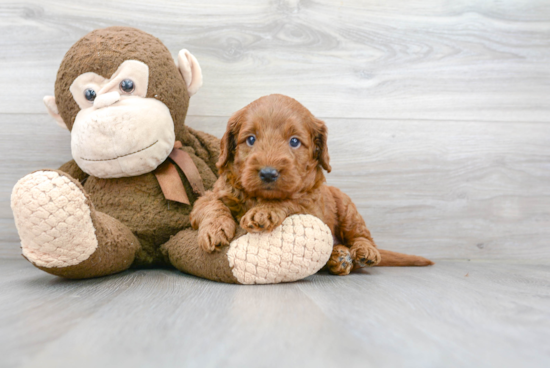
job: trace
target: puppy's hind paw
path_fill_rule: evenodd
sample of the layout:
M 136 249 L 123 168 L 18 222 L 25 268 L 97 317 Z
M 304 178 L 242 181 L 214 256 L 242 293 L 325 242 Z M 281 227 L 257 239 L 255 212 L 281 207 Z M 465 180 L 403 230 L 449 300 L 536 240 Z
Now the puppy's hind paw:
M 353 260 L 351 256 L 350 250 L 346 247 L 342 245 L 338 245 L 334 247 L 330 258 L 326 265 L 328 270 L 332 274 L 339 275 L 341 276 L 348 275 L 351 271 L 353 267 Z
M 354 265 L 354 269 L 366 267 L 371 267 L 377 265 L 381 260 L 381 256 L 378 250 L 374 246 L 370 245 L 362 245 L 360 246 L 352 246 L 351 251 L 351 256 L 353 260 Z

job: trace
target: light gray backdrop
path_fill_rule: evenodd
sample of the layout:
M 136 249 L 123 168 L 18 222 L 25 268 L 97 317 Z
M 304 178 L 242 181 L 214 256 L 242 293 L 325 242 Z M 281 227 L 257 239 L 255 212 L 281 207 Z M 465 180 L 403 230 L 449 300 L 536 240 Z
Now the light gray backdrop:
M 550 367 L 550 265 L 550 2 L 542 0 L 458 1 L 418 0 L 331 0 L 283 1 L 235 0 L 167 1 L 44 0 L 0 1 L 0 363 L 0 367 L 290 367 Z M 163 40 L 175 56 L 180 48 L 188 48 L 201 62 L 205 85 L 192 99 L 187 123 L 221 137 L 230 114 L 262 95 L 279 92 L 297 98 L 328 124 L 333 173 L 328 176 L 329 183 L 339 186 L 355 200 L 380 247 L 424 255 L 437 260 L 433 268 L 366 268 L 343 278 L 320 273 L 292 284 L 247 287 L 210 282 L 170 270 L 133 270 L 108 277 L 75 282 L 47 275 L 19 257 L 19 243 L 9 204 L 11 189 L 18 179 L 35 169 L 58 166 L 70 159 L 69 136 L 45 112 L 41 97 L 52 93 L 57 69 L 66 50 L 88 31 L 112 25 L 131 25 L 147 31 Z
M 9 205 L 10 190 L 18 179 L 35 168 L 56 167 L 70 159 L 69 134 L 61 129 L 46 114 L 41 97 L 52 93 L 57 70 L 64 53 L 77 40 L 92 29 L 114 25 L 136 26 L 160 38 L 175 56 L 180 48 L 187 48 L 199 59 L 204 75 L 204 86 L 191 101 L 187 125 L 221 136 L 229 115 L 263 94 L 284 93 L 297 99 L 328 124 L 333 173 L 328 176 L 329 183 L 337 186 L 353 197 L 380 247 L 421 254 L 438 259 L 550 259 L 550 23 L 550 4 L 546 1 L 384 1 L 380 2 L 350 1 L 158 1 L 151 3 L 136 0 L 111 2 L 35 1 L 0 3 L 0 173 L 0 257 L 11 257 L 19 255 L 18 239 Z

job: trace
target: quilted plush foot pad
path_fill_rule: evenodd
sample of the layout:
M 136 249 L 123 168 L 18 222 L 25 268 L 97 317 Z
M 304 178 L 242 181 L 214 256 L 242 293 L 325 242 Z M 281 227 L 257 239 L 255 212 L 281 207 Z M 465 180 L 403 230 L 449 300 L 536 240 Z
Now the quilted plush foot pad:
M 86 197 L 80 188 L 70 179 L 54 171 L 39 171 L 28 175 L 18 181 L 12 192 L 11 203 L 16 225 L 21 239 L 22 253 L 30 261 L 39 267 L 65 267 L 75 265 L 87 259 L 97 248 L 98 244 Z
M 230 245 L 228 252 L 228 259 L 234 275 L 241 284 L 266 284 L 297 281 L 315 273 L 325 265 L 331 255 L 333 243 L 333 239 L 330 229 L 319 219 L 310 215 L 294 215 L 286 218 L 282 225 L 275 229 L 270 233 L 247 234 L 233 241 Z

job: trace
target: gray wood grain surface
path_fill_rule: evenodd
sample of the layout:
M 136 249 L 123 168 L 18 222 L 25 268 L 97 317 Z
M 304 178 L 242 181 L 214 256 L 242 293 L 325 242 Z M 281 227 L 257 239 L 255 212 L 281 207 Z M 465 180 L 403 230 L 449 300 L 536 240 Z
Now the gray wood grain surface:
M 547 239 L 550 234 L 550 122 L 550 5 L 543 1 L 483 3 L 463 0 L 452 4 L 430 1 L 380 3 L 356 1 L 337 3 L 329 1 L 222 1 L 201 2 L 160 1 L 152 5 L 138 1 L 95 1 L 93 6 L 83 1 L 16 2 L 0 1 L 0 81 L 0 123 L 3 127 L 0 193 L 0 255 L 11 257 L 18 253 L 17 238 L 9 206 L 9 195 L 14 182 L 26 173 L 44 167 L 55 167 L 70 158 L 67 133 L 57 128 L 46 115 L 40 98 L 52 93 L 57 67 L 67 49 L 81 36 L 95 28 L 117 24 L 141 27 L 162 39 L 173 53 L 186 46 L 199 58 L 205 77 L 205 85 L 192 100 L 187 124 L 221 136 L 228 115 L 261 95 L 278 92 L 294 96 L 329 124 L 333 170 L 328 183 L 339 186 L 354 198 L 381 247 L 421 253 L 438 258 L 525 259 L 550 257 Z
M 550 367 L 550 270 L 550 4 L 547 0 L 448 1 L 212 0 L 35 1 L 0 1 L 0 319 L 0 367 L 222 366 L 473 367 Z M 187 125 L 221 136 L 230 114 L 262 95 L 279 92 L 294 97 L 327 122 L 333 171 L 327 181 L 351 195 L 381 248 L 426 255 L 438 261 L 434 267 L 421 269 L 376 269 L 341 278 L 319 274 L 296 284 L 250 287 L 217 284 L 169 270 L 132 271 L 106 278 L 76 282 L 51 277 L 22 260 L 9 202 L 11 189 L 17 180 L 34 169 L 57 167 L 70 158 L 69 133 L 58 128 L 45 112 L 41 97 L 52 93 L 57 70 L 65 51 L 88 31 L 112 25 L 136 26 L 159 37 L 174 54 L 186 47 L 199 59 L 204 75 L 204 86 L 191 101 Z
M 57 67 L 67 49 L 81 36 L 95 28 L 118 24 L 141 27 L 162 39 L 173 53 L 186 46 L 199 58 L 205 77 L 205 85 L 191 101 L 188 124 L 221 136 L 228 115 L 261 95 L 278 92 L 294 96 L 329 124 L 333 171 L 328 182 L 344 189 L 358 205 L 381 247 L 421 253 L 436 258 L 526 259 L 550 257 L 547 239 L 550 232 L 550 124 L 550 5 L 544 1 L 502 1 L 497 3 L 420 1 L 387 3 L 354 1 L 337 3 L 329 1 L 249 1 L 227 2 L 221 1 L 160 1 L 153 6 L 141 1 L 95 1 L 93 6 L 84 1 L 14 2 L 0 1 L 0 81 L 0 122 L 3 128 L 0 192 L 0 255 L 11 257 L 18 253 L 17 240 L 9 207 L 9 195 L 14 182 L 26 173 L 44 167 L 55 167 L 70 158 L 67 133 L 58 129 L 46 115 L 40 98 L 52 93 Z
M 44 94 L 51 94 L 56 70 L 64 53 L 79 37 L 94 29 L 115 24 L 136 26 L 159 37 L 174 54 L 185 46 L 197 56 L 206 75 L 204 88 L 193 100 L 190 115 L 227 116 L 258 96 L 275 92 L 291 95 L 302 101 L 321 117 L 513 121 L 548 121 L 548 100 L 550 71 L 547 67 L 550 54 L 550 10 L 547 1 L 505 1 L 481 3 L 474 0 L 465 0 L 449 3 L 435 0 L 378 2 L 370 1 L 236 1 L 158 1 L 153 5 L 146 1 L 94 1 L 93 6 L 86 1 L 33 1 L 20 2 L 2 1 L 0 11 L 4 16 L 0 27 L 2 56 L 0 66 L 0 78 L 4 87 L 0 93 L 0 112 L 44 112 L 38 103 Z
M 545 367 L 550 364 L 550 350 L 547 343 L 550 338 L 550 270 L 549 266 L 505 263 L 443 261 L 430 268 L 380 268 L 340 277 L 319 274 L 297 283 L 262 286 L 244 286 L 219 284 L 167 270 L 132 271 L 106 278 L 78 281 L 63 280 L 39 271 L 23 260 L 0 260 L 0 286 L 3 292 L 0 307 L 0 353 L 3 367 L 274 367 Z

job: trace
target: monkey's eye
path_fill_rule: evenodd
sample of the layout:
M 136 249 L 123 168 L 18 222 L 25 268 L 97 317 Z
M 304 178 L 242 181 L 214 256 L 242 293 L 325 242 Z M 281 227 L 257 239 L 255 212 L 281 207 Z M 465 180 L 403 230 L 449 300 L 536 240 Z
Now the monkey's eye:
M 256 137 L 252 135 L 253 136 L 250 136 L 246 138 L 246 142 L 248 146 L 253 146 L 256 140 Z
M 135 87 L 134 83 L 133 81 L 129 79 L 124 79 L 126 80 L 121 81 L 120 86 L 121 91 L 125 92 L 126 93 L 130 93 L 134 91 Z
M 89 89 L 89 88 L 84 91 L 84 95 L 87 101 L 93 102 L 95 100 L 96 96 L 96 92 L 92 89 Z
M 294 137 L 292 137 L 289 142 L 290 146 L 293 148 L 297 148 L 301 146 L 301 142 L 298 138 Z

